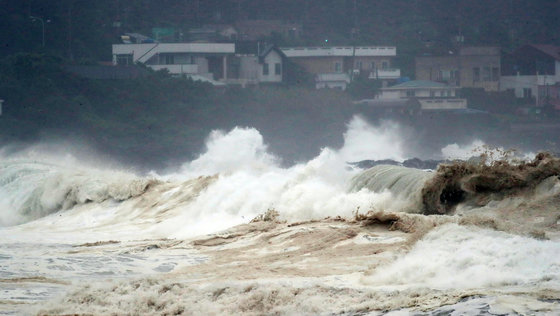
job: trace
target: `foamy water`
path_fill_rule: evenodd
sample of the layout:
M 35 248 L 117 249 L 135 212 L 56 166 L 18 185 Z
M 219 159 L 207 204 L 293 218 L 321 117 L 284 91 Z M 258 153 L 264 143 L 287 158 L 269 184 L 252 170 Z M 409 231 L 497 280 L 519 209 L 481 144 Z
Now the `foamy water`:
M 462 302 L 461 298 L 478 295 L 486 309 L 522 311 L 521 306 L 504 302 L 511 294 L 525 300 L 524 311 L 558 311 L 560 272 L 558 226 L 554 219 L 558 211 L 551 202 L 557 194 L 554 179 L 538 193 L 524 199 L 537 214 L 540 207 L 549 212 L 543 219 L 523 220 L 524 229 L 514 230 L 512 224 L 488 226 L 488 221 L 501 222 L 504 207 L 508 205 L 523 219 L 522 203 L 474 205 L 458 205 L 458 213 L 442 216 L 402 215 L 423 212 L 420 191 L 430 173 L 382 167 L 368 173 L 350 166 L 348 161 L 390 159 L 401 161 L 406 158 L 397 125 L 387 122 L 376 128 L 357 116 L 349 123 L 342 149 L 324 148 L 315 159 L 289 167 L 282 167 L 280 158 L 270 154 L 266 142 L 256 129 L 237 127 L 230 131 L 214 131 L 208 137 L 205 151 L 197 158 L 182 165 L 176 173 L 139 175 L 121 168 L 105 168 L 102 162 L 88 162 L 63 154 L 41 155 L 41 149 L 2 156 L 0 160 L 0 297 L 0 311 L 7 313 L 34 313 L 42 309 L 53 314 L 75 313 L 98 314 L 117 313 L 160 314 L 164 313 L 265 314 L 277 312 L 283 314 L 314 314 L 349 311 L 437 309 L 448 304 L 474 306 L 474 301 Z M 450 145 L 442 150 L 443 155 L 456 158 L 473 149 Z M 370 209 L 380 213 L 371 221 L 354 220 L 356 214 L 366 214 Z M 276 214 L 269 221 L 249 222 L 263 213 Z M 96 297 L 84 303 L 84 297 Z

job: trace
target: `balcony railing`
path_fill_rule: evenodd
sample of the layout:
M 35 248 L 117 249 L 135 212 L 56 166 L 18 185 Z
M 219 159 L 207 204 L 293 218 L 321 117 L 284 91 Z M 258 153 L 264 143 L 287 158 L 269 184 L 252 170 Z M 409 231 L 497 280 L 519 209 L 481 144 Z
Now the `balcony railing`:
M 459 109 L 463 109 L 467 108 L 467 103 L 466 99 L 454 98 L 436 98 L 432 99 L 417 99 L 421 105 L 421 110 L 442 110 Z
M 322 73 L 316 75 L 315 80 L 317 82 L 337 82 L 335 81 L 351 83 L 350 82 L 350 77 L 348 74 L 344 73 Z
M 387 69 L 377 69 L 371 72 L 370 71 L 369 79 L 396 79 L 400 78 L 401 74 L 400 69 L 394 69 L 391 68 Z
M 198 65 L 196 64 L 171 64 L 167 65 L 147 65 L 154 70 L 158 71 L 159 70 L 166 69 L 168 70 L 170 74 L 197 74 L 198 72 Z
M 339 46 L 335 47 L 282 47 L 281 49 L 287 57 L 316 57 L 339 56 L 344 56 L 348 57 L 355 56 L 396 56 L 396 47 L 392 46 Z

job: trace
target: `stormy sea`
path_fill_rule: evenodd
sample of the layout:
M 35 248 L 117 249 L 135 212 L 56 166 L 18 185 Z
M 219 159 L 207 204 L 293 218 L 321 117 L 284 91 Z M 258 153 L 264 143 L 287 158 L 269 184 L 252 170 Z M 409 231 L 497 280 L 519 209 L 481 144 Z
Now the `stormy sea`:
M 408 155 L 395 130 L 372 126 L 358 117 L 349 122 L 341 148 L 323 148 L 316 158 L 285 167 L 256 129 L 244 127 L 210 133 L 205 149 L 197 158 L 168 171 L 134 172 L 132 168 L 107 162 L 96 156 L 71 154 L 39 145 L 16 151 L 0 150 L 0 315 L 422 315 L 559 315 L 560 307 L 560 159 L 549 153 L 517 153 L 487 146 L 479 139 L 470 144 L 449 144 L 433 155 L 437 161 L 423 161 Z

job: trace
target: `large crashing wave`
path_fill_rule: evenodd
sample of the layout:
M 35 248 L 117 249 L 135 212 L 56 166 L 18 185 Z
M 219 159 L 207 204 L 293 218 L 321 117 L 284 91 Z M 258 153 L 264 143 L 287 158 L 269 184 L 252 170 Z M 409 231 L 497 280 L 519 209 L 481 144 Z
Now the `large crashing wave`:
M 340 150 L 325 148 L 312 160 L 285 168 L 274 155 L 270 154 L 261 134 L 253 128 L 235 128 L 228 132 L 214 131 L 207 140 L 207 148 L 197 159 L 186 163 L 175 173 L 162 175 L 152 174 L 161 184 L 148 187 L 157 180 L 140 178 L 128 173 L 92 168 L 76 162 L 61 165 L 58 151 L 54 160 L 45 159 L 41 152 L 36 161 L 23 154 L 24 159 L 4 159 L 0 156 L 0 225 L 12 225 L 34 220 L 60 210 L 72 208 L 73 212 L 65 212 L 38 223 L 35 227 L 50 225 L 54 228 L 82 225 L 92 229 L 118 225 L 126 218 L 127 231 L 148 229 L 158 236 L 180 238 L 213 232 L 246 222 L 270 209 L 279 212 L 284 220 L 298 221 L 323 218 L 329 216 L 351 216 L 359 207 L 363 209 L 374 204 L 382 208 L 391 203 L 390 193 L 377 194 L 366 190 L 350 193 L 346 190 L 348 181 L 359 171 L 347 165 L 347 161 L 369 157 L 375 159 L 400 159 L 403 154 L 398 142 L 393 140 L 395 127 L 390 124 L 376 129 L 357 117 L 349 123 L 343 146 Z M 89 216 L 93 219 L 83 225 L 83 216 Z M 120 203 L 98 203 L 108 200 L 124 201 Z M 212 177 L 213 181 L 205 181 L 206 177 Z M 189 187 L 201 187 L 193 191 Z M 102 213 L 108 216 L 96 216 Z
M 473 203 L 481 206 L 492 200 L 497 200 L 529 192 L 534 189 L 547 178 L 560 176 L 560 159 L 546 153 L 538 153 L 532 161 L 515 163 L 504 160 L 493 161 L 490 165 L 483 162 L 458 161 L 448 164 L 441 164 L 435 172 L 424 171 L 405 167 L 382 165 L 368 169 L 352 179 L 351 186 L 351 191 L 358 191 L 364 188 L 377 192 L 387 190 L 402 198 L 407 199 L 411 202 L 411 208 L 425 214 L 443 214 L 451 212 L 460 203 Z
M 142 194 L 155 181 L 123 172 L 106 171 L 70 166 L 66 167 L 50 163 L 25 160 L 2 160 L 0 164 L 0 227 L 22 223 L 42 217 L 63 209 L 68 209 L 76 205 L 92 202 L 100 202 L 110 199 L 121 201 Z

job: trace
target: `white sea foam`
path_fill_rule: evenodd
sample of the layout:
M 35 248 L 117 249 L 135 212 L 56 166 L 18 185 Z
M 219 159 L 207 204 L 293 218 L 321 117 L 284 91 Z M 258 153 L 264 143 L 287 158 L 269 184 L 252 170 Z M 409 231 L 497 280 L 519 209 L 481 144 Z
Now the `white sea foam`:
M 389 265 L 378 269 L 364 280 L 367 284 L 391 287 L 423 287 L 439 289 L 476 289 L 490 287 L 496 289 L 508 286 L 538 287 L 560 289 L 560 258 L 556 254 L 560 253 L 560 244 L 556 242 L 536 239 L 480 228 L 459 226 L 455 224 L 448 224 L 432 231 L 416 244 L 412 250 Z
M 453 304 L 466 295 L 485 293 L 503 301 L 505 295 L 527 294 L 530 299 L 526 311 L 558 311 L 558 303 L 538 301 L 539 290 L 560 291 L 560 262 L 555 254 L 560 252 L 558 240 L 539 240 L 486 229 L 449 224 L 437 227 L 425 235 L 387 230 L 402 214 L 371 226 L 334 220 L 312 221 L 302 226 L 260 222 L 229 229 L 271 209 L 290 222 L 338 216 L 350 217 L 358 208 L 363 212 L 371 209 L 401 211 L 405 202 L 382 188 L 392 188 L 404 195 L 414 195 L 416 182 L 399 173 L 355 190 L 349 190 L 350 180 L 361 171 L 349 166 L 346 162 L 367 159 L 404 160 L 403 147 L 398 126 L 387 122 L 375 128 L 358 116 L 349 122 L 342 149 L 325 148 L 312 160 L 286 168 L 281 166 L 280 159 L 269 153 L 266 142 L 256 129 L 239 127 L 229 131 L 215 131 L 208 137 L 206 151 L 193 161 L 184 163 L 178 173 L 145 177 L 96 164 L 86 163 L 72 155 L 51 153 L 46 157 L 39 148 L 16 156 L 0 158 L 0 220 L 6 225 L 29 221 L 16 227 L 0 227 L 0 275 L 7 285 L 0 300 L 14 300 L 14 310 L 20 308 L 19 303 L 37 299 L 37 294 L 48 286 L 69 288 L 68 282 L 76 284 L 66 297 L 43 305 L 48 314 L 75 312 L 99 314 L 141 313 L 268 313 L 356 313 L 373 309 L 394 310 L 403 307 L 436 308 L 444 304 Z M 420 219 L 421 215 L 406 215 L 411 228 L 432 229 L 439 217 Z M 544 198 L 558 193 L 557 181 L 538 186 L 537 190 Z M 483 308 L 492 297 L 452 308 Z M 503 302 L 492 307 L 504 312 L 524 310 Z M 452 146 L 442 152 L 454 157 L 466 152 Z M 225 230 L 229 231 L 197 238 L 201 246 L 188 238 Z M 466 218 L 473 208 L 483 209 L 473 205 L 463 211 Z M 241 267 L 255 269 L 251 277 Z M 503 202 L 501 208 L 520 206 Z M 295 238 L 311 242 L 297 245 Z M 238 237 L 235 247 L 226 243 Z M 387 172 L 395 172 L 398 168 L 389 167 Z M 262 236 L 271 228 L 271 236 Z M 108 275 L 115 281 L 103 280 Z M 234 262 L 226 261 L 234 254 Z M 10 302 L 0 306 L 1 312 Z
M 460 145 L 456 143 L 450 144 L 441 149 L 441 154 L 443 159 L 452 160 L 467 160 L 473 157 L 477 157 L 484 153 L 487 157 L 486 158 L 489 163 L 496 160 L 505 159 L 530 160 L 535 157 L 535 152 L 526 152 L 518 151 L 514 148 L 509 149 L 499 146 L 491 146 L 481 140 L 477 139 L 468 144 Z
M 471 143 L 466 145 L 461 146 L 456 143 L 448 145 L 441 149 L 441 154 L 444 159 L 453 160 L 455 159 L 466 160 L 474 156 L 479 156 L 484 150 L 486 145 L 484 141 L 479 140 L 475 140 Z

